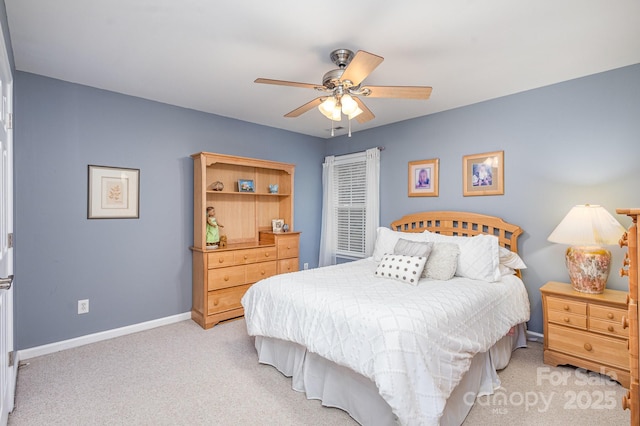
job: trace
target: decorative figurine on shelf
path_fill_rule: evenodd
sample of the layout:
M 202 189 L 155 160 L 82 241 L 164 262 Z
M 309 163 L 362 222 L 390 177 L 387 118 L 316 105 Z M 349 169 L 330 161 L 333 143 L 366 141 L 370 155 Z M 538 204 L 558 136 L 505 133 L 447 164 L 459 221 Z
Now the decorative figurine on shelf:
M 277 184 L 270 184 L 269 187 L 269 192 L 273 194 L 277 194 L 279 189 L 279 185 Z
M 222 224 L 217 223 L 215 216 L 215 207 L 207 207 L 206 210 L 207 217 L 206 218 L 206 242 L 207 248 L 211 249 L 218 248 L 218 244 L 220 240 L 219 228 L 224 227 Z
M 285 223 L 286 224 L 283 224 L 282 228 L 282 232 L 288 232 L 289 230 L 289 225 Z
M 214 191 L 222 191 L 224 188 L 224 184 L 220 181 L 216 181 L 211 185 L 211 189 Z
M 222 235 L 220 236 L 219 247 L 222 248 L 223 248 L 227 246 L 227 237 L 226 235 Z

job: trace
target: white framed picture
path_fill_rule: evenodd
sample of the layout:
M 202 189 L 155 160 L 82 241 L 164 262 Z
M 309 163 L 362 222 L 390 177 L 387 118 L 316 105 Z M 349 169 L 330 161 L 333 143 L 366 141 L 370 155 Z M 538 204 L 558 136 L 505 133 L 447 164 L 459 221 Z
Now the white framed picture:
M 283 230 L 284 220 L 282 219 L 273 219 L 272 222 L 272 231 L 275 232 L 282 232 Z

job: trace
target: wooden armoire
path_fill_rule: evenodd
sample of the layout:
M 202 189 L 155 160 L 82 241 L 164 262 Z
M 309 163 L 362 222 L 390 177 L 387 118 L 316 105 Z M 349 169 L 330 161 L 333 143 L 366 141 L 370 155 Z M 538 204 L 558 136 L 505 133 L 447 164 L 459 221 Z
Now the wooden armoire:
M 631 410 L 631 426 L 640 426 L 640 416 L 639 357 L 639 343 L 638 304 L 640 300 L 640 294 L 638 289 L 639 277 L 639 271 L 638 267 L 639 261 L 638 242 L 640 238 L 640 231 L 638 227 L 638 218 L 640 214 L 640 208 L 622 208 L 616 210 L 618 214 L 629 216 L 632 220 L 632 224 L 620 240 L 620 246 L 627 246 L 627 251 L 619 274 L 628 276 L 629 282 L 628 315 L 623 321 L 623 326 L 629 327 L 629 349 L 630 371 L 630 384 L 628 392 L 623 398 L 622 407 Z

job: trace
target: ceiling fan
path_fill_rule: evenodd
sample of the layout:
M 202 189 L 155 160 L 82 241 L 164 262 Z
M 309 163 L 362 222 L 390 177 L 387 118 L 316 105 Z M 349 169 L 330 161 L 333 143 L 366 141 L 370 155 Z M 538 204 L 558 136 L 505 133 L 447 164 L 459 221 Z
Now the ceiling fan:
M 382 98 L 428 99 L 432 91 L 432 87 L 420 86 L 377 86 L 361 85 L 364 80 L 385 58 L 361 50 L 354 54 L 350 49 L 337 49 L 330 53 L 330 60 L 339 67 L 324 74 L 321 85 L 288 81 L 260 78 L 256 79 L 255 83 L 279 85 L 313 89 L 326 93 L 284 115 L 286 117 L 297 117 L 315 107 L 319 108 L 320 112 L 332 121 L 341 121 L 343 113 L 350 119 L 354 118 L 360 123 L 364 123 L 376 117 L 359 97 Z

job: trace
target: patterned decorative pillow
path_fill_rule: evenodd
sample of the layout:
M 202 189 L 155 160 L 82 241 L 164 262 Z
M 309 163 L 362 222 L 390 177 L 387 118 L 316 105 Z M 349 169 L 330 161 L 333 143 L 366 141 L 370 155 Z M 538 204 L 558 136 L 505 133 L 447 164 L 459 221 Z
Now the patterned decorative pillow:
M 454 243 L 444 243 L 434 243 L 432 250 L 426 263 L 425 269 L 424 269 L 426 277 L 435 280 L 448 280 L 452 278 L 456 272 L 460 250 L 458 245 Z
M 422 256 L 428 258 L 432 250 L 434 242 L 415 242 L 400 238 L 396 244 L 394 248 L 394 254 L 404 255 L 411 256 Z M 426 272 L 424 268 L 420 277 L 426 277 Z
M 385 278 L 392 279 L 413 285 L 417 285 L 425 265 L 427 258 L 423 256 L 410 256 L 391 254 L 384 255 L 375 272 L 375 276 Z

